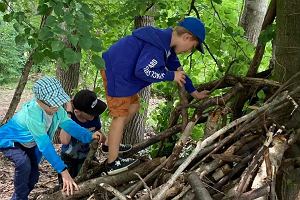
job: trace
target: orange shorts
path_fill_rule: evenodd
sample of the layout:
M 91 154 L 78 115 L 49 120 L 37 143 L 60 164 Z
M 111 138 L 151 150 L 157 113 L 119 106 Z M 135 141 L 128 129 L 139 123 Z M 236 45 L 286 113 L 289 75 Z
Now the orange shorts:
M 106 97 L 107 103 L 109 110 L 111 116 L 113 117 L 128 116 L 129 112 L 129 109 L 130 105 L 135 104 L 139 104 L 139 98 L 138 94 L 133 95 L 128 97 L 113 97 L 108 95 L 107 90 L 107 81 L 106 77 L 105 70 L 100 70 L 103 81 L 104 86 L 106 91 Z

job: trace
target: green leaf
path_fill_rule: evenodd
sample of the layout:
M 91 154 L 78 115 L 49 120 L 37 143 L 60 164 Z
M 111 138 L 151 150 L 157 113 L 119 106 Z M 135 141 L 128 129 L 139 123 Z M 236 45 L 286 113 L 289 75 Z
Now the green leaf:
M 21 35 L 17 35 L 15 38 L 15 43 L 18 45 L 23 45 L 26 41 L 26 39 L 24 35 L 20 34 Z
M 34 48 L 33 49 L 37 47 L 38 45 L 35 39 L 36 38 L 30 37 L 32 38 L 28 38 L 28 44 L 32 47 L 30 48 Z
M 79 39 L 79 37 L 75 35 L 68 35 L 68 39 L 71 43 L 72 45 L 76 47 L 78 43 Z
M 53 52 L 62 50 L 64 47 L 65 46 L 63 42 L 58 40 L 57 41 L 53 41 L 51 44 L 51 47 Z
M 79 63 L 81 59 L 81 53 L 74 52 L 71 48 L 66 48 L 64 51 L 64 58 L 66 63 L 68 64 L 72 64 Z
M 101 52 L 102 50 L 102 41 L 101 40 L 96 38 L 92 38 L 92 45 L 91 50 L 95 52 Z
M 1 12 L 5 12 L 7 8 L 7 4 L 3 2 L 0 2 L 0 10 Z
M 31 31 L 31 28 L 28 27 L 24 29 L 25 34 L 29 35 Z
M 63 16 L 64 14 L 63 8 L 63 4 L 60 2 L 59 1 L 55 7 L 54 5 L 54 13 L 58 16 Z
M 44 41 L 47 40 L 53 36 L 53 32 L 51 32 L 51 29 L 47 27 L 42 27 L 42 28 L 39 33 L 38 38 L 39 39 Z
M 81 12 L 83 12 L 86 18 L 90 20 L 92 20 L 93 16 L 92 17 L 92 12 L 88 5 L 83 3 L 82 2 Z
M 261 33 L 258 40 L 260 41 L 258 42 L 261 42 L 265 44 L 266 43 L 270 41 L 274 38 L 275 38 L 276 32 L 276 25 L 272 25 L 270 26 L 269 26 L 263 31 Z
M 70 26 L 74 25 L 74 16 L 73 18 L 72 14 L 68 13 L 65 13 L 63 17 L 64 21 Z
M 52 26 L 52 31 L 57 34 L 64 34 L 65 32 L 63 29 L 58 26 L 54 26 L 53 28 Z
M 90 37 L 81 37 L 79 40 L 79 46 L 83 49 L 87 50 L 91 48 L 92 46 L 92 41 Z
M 101 59 L 103 58 L 97 55 L 93 55 L 92 57 L 92 61 L 93 63 L 97 68 L 97 69 L 101 70 L 99 69 L 105 69 L 105 63 L 103 59 Z
M 44 60 L 44 56 L 42 52 L 40 51 L 35 51 L 33 55 L 33 58 L 34 64 L 38 64 L 42 62 Z
M 89 34 L 90 27 L 88 23 L 84 20 L 80 19 L 76 20 L 76 27 L 79 32 L 83 35 Z
M 260 90 L 257 94 L 258 98 L 261 100 L 265 99 L 266 96 L 263 90 Z
M 54 27 L 57 23 L 57 21 L 56 17 L 52 16 L 48 16 L 46 20 L 46 23 L 45 24 L 50 27 Z
M 16 12 L 14 15 L 15 19 L 20 23 L 24 21 L 25 17 L 25 16 L 24 12 Z
M 38 14 L 43 15 L 47 15 L 49 8 L 47 4 L 41 4 L 43 5 L 39 5 L 37 9 L 38 13 Z
M 6 22 L 11 22 L 13 18 L 13 11 L 12 13 L 6 14 L 3 16 L 3 20 Z
M 218 4 L 222 4 L 222 0 L 214 0 L 212 1 Z
M 21 28 L 20 24 L 18 23 L 14 23 L 13 25 L 14 29 L 18 32 L 20 32 Z

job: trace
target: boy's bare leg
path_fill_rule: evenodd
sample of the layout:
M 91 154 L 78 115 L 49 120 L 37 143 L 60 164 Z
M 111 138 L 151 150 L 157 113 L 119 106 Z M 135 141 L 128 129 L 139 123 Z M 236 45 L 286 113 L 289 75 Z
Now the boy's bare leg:
M 125 123 L 125 125 L 128 124 L 128 123 L 139 110 L 140 106 L 140 104 L 131 104 L 128 109 L 128 111 L 129 113 Z
M 108 144 L 109 148 L 108 159 L 108 163 L 110 163 L 114 161 L 118 157 L 119 151 L 119 146 L 121 142 L 123 134 L 124 127 L 139 109 L 139 104 L 131 104 L 128 109 L 130 111 L 129 112 L 128 116 L 114 117 L 112 120 L 109 131 L 108 136 Z
M 108 163 L 115 161 L 118 156 L 119 152 L 119 147 L 122 137 L 124 127 L 127 120 L 127 116 L 124 116 L 120 117 L 115 117 L 113 118 L 111 123 L 110 128 L 108 135 L 108 144 L 109 148 L 108 157 Z

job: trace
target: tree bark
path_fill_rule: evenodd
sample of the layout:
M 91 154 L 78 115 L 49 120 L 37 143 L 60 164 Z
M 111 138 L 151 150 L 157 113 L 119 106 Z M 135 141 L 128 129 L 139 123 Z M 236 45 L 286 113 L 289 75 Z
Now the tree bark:
M 257 44 L 257 43 L 264 17 L 266 13 L 268 5 L 268 0 L 245 0 L 244 3 L 244 8 L 240 21 L 241 26 L 243 27 L 245 31 L 245 35 L 249 41 L 255 45 Z
M 277 30 L 276 34 L 275 65 L 273 79 L 283 83 L 285 82 L 300 70 L 300 50 L 299 46 L 300 42 L 300 28 L 299 24 L 300 16 L 299 14 L 300 10 L 300 1 L 296 0 L 287 1 L 281 0 L 277 0 L 277 17 L 276 22 Z M 293 166 L 288 166 L 288 169 L 283 169 L 283 178 L 277 181 L 282 185 L 280 189 L 280 199 L 299 199 L 300 189 L 300 182 L 298 178 L 299 172 L 299 168 L 295 165 L 291 165 Z M 295 124 L 299 124 L 299 120 L 293 117 L 291 121 L 295 121 Z M 297 83 L 290 84 L 289 83 L 290 87 L 295 87 L 300 84 L 296 82 Z M 294 156 L 291 152 L 290 158 L 298 156 L 294 151 Z M 296 147 L 300 145 L 298 140 L 293 147 L 298 148 Z M 297 112 L 294 114 L 298 114 L 298 110 Z
M 80 67 L 80 63 L 76 63 L 69 66 L 68 69 L 63 69 L 62 67 L 57 65 L 56 74 L 56 76 L 61 83 L 63 87 L 67 94 L 71 96 L 72 92 L 72 90 L 78 86 L 79 78 Z
M 137 113 L 136 113 L 132 119 L 130 121 L 124 131 L 123 143 L 135 144 L 140 142 L 144 139 L 145 127 L 145 121 L 147 116 L 149 100 L 150 98 L 150 85 L 139 92 L 140 100 L 142 111 L 143 112 Z M 135 17 L 135 29 L 146 26 L 153 26 L 154 24 L 154 17 L 150 16 L 139 16 Z

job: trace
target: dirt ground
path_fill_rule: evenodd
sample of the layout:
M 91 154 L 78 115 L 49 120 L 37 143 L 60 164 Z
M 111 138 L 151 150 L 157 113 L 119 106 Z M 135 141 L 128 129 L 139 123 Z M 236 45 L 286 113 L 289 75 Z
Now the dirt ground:
M 12 163 L 4 157 L 2 153 L 0 153 L 0 200 L 9 200 L 12 194 L 14 189 L 13 184 L 14 168 Z M 49 188 L 54 188 L 57 183 L 57 174 L 46 160 L 40 166 L 40 178 L 39 182 L 31 193 L 30 199 L 32 199 L 35 194 L 41 193 Z M 10 89 L 5 89 L 1 88 L 0 99 L 1 99 L 0 110 L 0 121 L 2 120 L 6 113 L 8 109 L 10 103 L 13 96 L 14 91 Z M 30 90 L 25 90 L 21 98 L 21 101 L 18 108 L 26 101 L 32 98 L 32 94 Z M 59 145 L 56 145 L 56 149 L 59 149 Z

